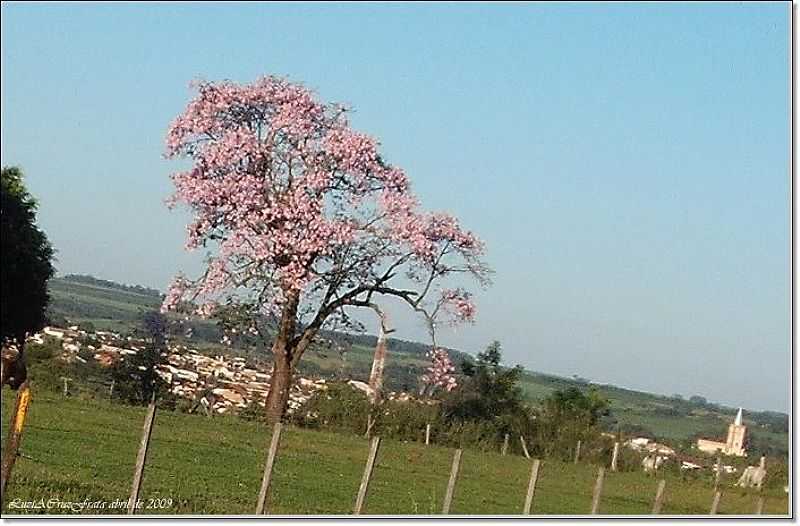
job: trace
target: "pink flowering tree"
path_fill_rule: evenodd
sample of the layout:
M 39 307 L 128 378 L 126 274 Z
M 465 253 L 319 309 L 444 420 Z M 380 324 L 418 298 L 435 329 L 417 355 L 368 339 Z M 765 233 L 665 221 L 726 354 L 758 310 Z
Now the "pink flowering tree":
M 271 349 L 273 368 L 266 408 L 268 420 L 277 422 L 285 412 L 294 369 L 322 328 L 351 322 L 351 308 L 372 308 L 378 296 L 395 296 L 420 311 L 433 285 L 449 275 L 470 274 L 484 284 L 489 281 L 482 242 L 449 215 L 422 213 L 403 170 L 390 164 L 379 154 L 377 141 L 350 128 L 345 107 L 320 102 L 306 87 L 275 77 L 264 77 L 250 84 L 200 82 L 196 96 L 168 129 L 166 157 L 190 159 L 192 166 L 171 176 L 176 189 L 168 204 L 186 206 L 194 216 L 188 227 L 187 249 L 204 249 L 209 253 L 203 273 L 194 278 L 179 275 L 170 286 L 162 306 L 164 311 L 191 305 L 201 317 L 235 312 L 242 329 L 264 341 Z
M 422 386 L 420 392 L 420 396 L 430 396 L 437 389 L 443 389 L 449 392 L 457 387 L 457 381 L 454 375 L 455 371 L 455 367 L 450 359 L 446 350 L 439 348 L 433 348 L 428 352 L 428 356 L 433 363 L 427 368 L 422 376 Z
M 446 350 L 437 345 L 436 330 L 439 325 L 455 325 L 474 322 L 476 310 L 471 293 L 462 288 L 441 290 L 435 303 L 429 308 L 421 308 L 417 309 L 424 317 L 427 324 L 432 347 L 428 353 L 431 363 L 422 376 L 420 394 L 422 396 L 430 396 L 439 388 L 450 391 L 457 387 L 457 381 L 454 375 L 455 368 Z

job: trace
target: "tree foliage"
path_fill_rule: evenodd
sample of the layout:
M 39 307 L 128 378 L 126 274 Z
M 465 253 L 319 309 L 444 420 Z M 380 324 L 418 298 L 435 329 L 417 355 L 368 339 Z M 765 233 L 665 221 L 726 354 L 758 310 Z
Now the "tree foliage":
M 571 454 L 579 439 L 584 445 L 597 438 L 599 432 L 598 425 L 600 418 L 609 414 L 609 402 L 594 389 L 590 389 L 586 392 L 575 387 L 562 390 L 557 390 L 545 399 L 537 416 L 535 429 L 537 437 L 536 442 L 542 446 L 546 455 L 560 454 L 565 456 Z
M 525 414 L 522 393 L 517 384 L 523 369 L 519 366 L 508 368 L 501 366 L 502 353 L 499 341 L 493 341 L 484 352 L 478 353 L 476 362 L 468 360 L 462 363 L 463 380 L 462 385 L 453 392 L 451 396 L 444 398 L 443 411 L 446 417 L 462 420 L 492 420 L 513 418 Z
M 46 284 L 55 271 L 52 264 L 53 250 L 45 234 L 36 224 L 37 202 L 28 192 L 24 184 L 22 171 L 16 167 L 3 167 L 0 188 L 0 251 L 2 255 L 0 277 L 2 292 L 0 296 L 0 329 L 3 341 L 15 340 L 20 343 L 24 342 L 26 335 L 39 330 L 45 323 L 45 313 L 49 298 Z
M 165 394 L 166 385 L 162 378 L 157 374 L 157 366 L 165 362 L 166 345 L 168 330 L 168 321 L 164 315 L 155 311 L 144 313 L 140 334 L 146 342 L 145 348 L 138 350 L 136 354 L 126 356 L 124 360 L 117 362 L 112 369 L 112 379 L 114 380 L 116 396 L 133 404 L 147 404 L 154 394 Z

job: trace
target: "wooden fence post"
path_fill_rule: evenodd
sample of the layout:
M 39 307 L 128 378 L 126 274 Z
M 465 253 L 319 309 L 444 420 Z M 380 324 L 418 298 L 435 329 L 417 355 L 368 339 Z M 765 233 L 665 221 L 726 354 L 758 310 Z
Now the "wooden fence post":
M 666 479 L 661 479 L 658 485 L 657 490 L 652 509 L 652 514 L 656 515 L 660 513 L 663 503 L 666 483 Z
M 601 497 L 604 480 L 605 468 L 599 467 L 598 474 L 594 488 L 593 495 L 591 510 L 591 514 L 597 514 L 599 510 L 600 499 Z
M 534 459 L 532 463 L 532 468 L 523 510 L 523 515 L 529 515 L 531 509 L 540 467 L 540 459 Z
M 611 462 L 610 467 L 611 471 L 616 472 L 617 470 L 619 450 L 619 442 L 615 442 L 614 445 Z
M 710 512 L 711 515 L 716 515 L 718 511 L 720 501 L 721 497 L 721 491 L 717 490 L 718 491 L 715 491 Z
M 369 484 L 371 479 L 380 442 L 380 436 L 375 436 L 372 440 L 368 458 L 359 488 L 354 510 L 354 515 L 359 515 L 363 508 Z
M 448 515 L 450 509 L 455 488 L 456 482 L 460 467 L 460 463 L 462 454 L 462 449 L 457 449 L 454 455 L 450 476 L 447 487 L 443 504 L 442 514 Z
M 507 432 L 504 437 L 504 440 L 503 445 L 501 451 L 501 455 L 506 455 L 509 443 L 509 435 Z
M 374 417 L 371 411 L 368 415 L 367 425 L 366 429 L 365 434 L 364 436 L 369 439 L 371 436 L 371 432 L 375 424 L 376 419 Z
M 766 456 L 762 455 L 759 462 L 759 466 L 762 471 L 763 469 L 763 476 L 760 477 L 757 486 L 759 492 L 761 491 L 763 483 L 766 477 Z
M 30 404 L 31 398 L 30 383 L 26 380 L 20 387 L 17 392 L 15 406 L 11 418 L 5 450 L 2 460 L 2 465 L 0 469 L 0 508 L 4 500 L 7 486 L 10 479 L 12 470 L 15 463 L 22 437 L 22 433 Z
M 128 508 L 127 513 L 133 515 L 135 512 L 142 481 L 143 472 L 150 440 L 156 411 L 155 392 L 154 392 L 151 399 L 144 423 L 136 464 L 135 466 L 131 492 L 128 503 Z
M 574 462 L 576 464 L 579 462 L 581 450 L 581 440 L 578 440 L 577 443 L 575 451 Z
M 714 486 L 715 492 L 718 488 L 721 480 L 722 466 L 721 456 L 719 455 L 717 456 L 716 469 Z
M 426 423 L 425 442 L 425 446 L 429 445 L 430 441 L 430 437 L 431 425 L 429 422 L 427 425 Z
M 266 513 L 266 503 L 270 487 L 272 471 L 279 444 L 282 427 L 282 424 L 279 422 L 274 425 L 270 445 L 262 479 L 262 483 L 259 494 L 256 510 L 256 515 L 261 515 Z
M 109 390 L 109 397 L 112 398 L 113 398 L 113 393 L 115 385 L 115 379 L 112 379 Z
M 527 459 L 530 459 L 531 457 L 527 448 L 526 443 L 526 442 L 523 436 L 520 436 L 520 440 L 524 454 Z
M 763 512 L 764 505 L 765 503 L 765 499 L 763 495 L 759 495 L 757 499 L 755 513 L 757 515 L 761 515 Z

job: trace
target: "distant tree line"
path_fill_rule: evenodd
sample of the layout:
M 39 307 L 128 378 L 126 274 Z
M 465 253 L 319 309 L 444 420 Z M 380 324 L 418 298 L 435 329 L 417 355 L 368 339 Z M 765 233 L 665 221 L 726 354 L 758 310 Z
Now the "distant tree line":
M 163 295 L 158 290 L 138 285 L 131 285 L 121 284 L 113 281 L 96 278 L 90 275 L 74 274 L 67 274 L 61 279 L 68 281 L 114 289 L 159 298 Z

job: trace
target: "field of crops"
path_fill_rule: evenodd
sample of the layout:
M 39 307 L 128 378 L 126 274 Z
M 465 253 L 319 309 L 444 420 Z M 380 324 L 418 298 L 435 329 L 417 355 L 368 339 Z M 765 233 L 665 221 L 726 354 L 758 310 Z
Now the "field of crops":
M 53 393 L 35 393 L 14 475 L 4 503 L 3 513 L 73 513 L 64 509 L 23 510 L 18 506 L 27 501 L 59 502 L 127 500 L 145 410 L 96 400 L 66 399 Z M 157 416 L 140 496 L 146 504 L 150 498 L 165 508 L 142 510 L 146 513 L 177 514 L 253 514 L 270 433 L 266 426 L 232 417 L 205 417 L 160 411 Z M 274 473 L 270 512 L 276 514 L 351 514 L 369 445 L 366 438 L 290 427 L 285 429 Z M 453 453 L 452 449 L 386 440 L 382 443 L 365 507 L 366 514 L 438 514 L 441 508 Z M 465 450 L 451 514 L 520 514 L 531 464 L 522 457 Z M 588 514 L 597 466 L 576 465 L 544 460 L 532 512 L 536 514 Z M 608 473 L 600 508 L 602 514 L 648 514 L 658 481 L 641 473 Z M 708 514 L 714 490 L 706 480 L 689 481 L 668 476 L 664 514 Z M 721 514 L 750 514 L 755 509 L 755 493 L 726 485 L 719 509 Z M 766 492 L 765 514 L 787 514 L 788 496 L 778 489 Z M 14 394 L 4 388 L 2 404 L 4 440 Z M 121 513 L 121 510 L 86 510 L 82 513 Z

